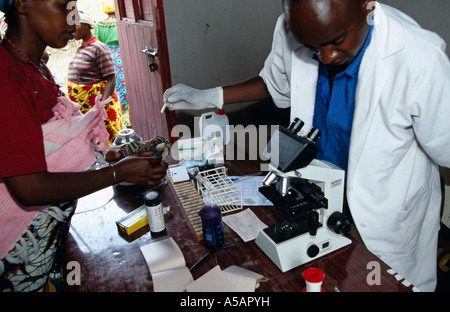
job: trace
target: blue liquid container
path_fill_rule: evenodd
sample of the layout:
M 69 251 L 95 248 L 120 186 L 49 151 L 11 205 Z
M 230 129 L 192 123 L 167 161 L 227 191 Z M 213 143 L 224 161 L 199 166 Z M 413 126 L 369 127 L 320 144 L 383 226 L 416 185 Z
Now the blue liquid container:
M 222 225 L 222 218 L 221 211 L 220 207 L 216 206 L 206 206 L 201 208 L 198 214 L 200 215 L 202 223 L 203 238 L 204 244 L 208 249 L 217 249 L 223 246 L 224 240 Z

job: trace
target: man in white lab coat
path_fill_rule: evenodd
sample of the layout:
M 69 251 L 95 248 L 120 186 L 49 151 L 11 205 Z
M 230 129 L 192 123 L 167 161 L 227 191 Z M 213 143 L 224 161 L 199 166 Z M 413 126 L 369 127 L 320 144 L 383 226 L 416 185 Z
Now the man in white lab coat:
M 279 18 L 275 29 L 272 49 L 259 76 L 248 81 L 231 86 L 200 90 L 181 85 L 169 89 L 164 95 L 170 109 L 199 109 L 219 107 L 225 104 L 266 98 L 270 96 L 278 107 L 291 107 L 291 119 L 298 117 L 305 122 L 305 133 L 313 125 L 319 128 L 323 134 L 318 143 L 322 151 L 320 158 L 331 161 L 346 170 L 347 199 L 354 222 L 367 248 L 422 291 L 434 291 L 436 284 L 436 258 L 441 198 L 438 165 L 450 168 L 450 64 L 445 52 L 445 43 L 435 34 L 423 29 L 413 20 L 396 9 L 368 0 L 285 0 L 285 13 Z

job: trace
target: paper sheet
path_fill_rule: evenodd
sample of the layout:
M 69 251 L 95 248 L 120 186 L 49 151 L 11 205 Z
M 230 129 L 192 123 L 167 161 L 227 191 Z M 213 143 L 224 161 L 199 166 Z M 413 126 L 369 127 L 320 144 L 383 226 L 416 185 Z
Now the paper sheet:
M 272 206 L 273 204 L 258 191 L 259 187 L 263 186 L 263 181 L 266 176 L 230 176 L 231 180 L 236 184 L 241 185 L 242 195 L 242 205 L 247 206 Z
M 222 217 L 223 222 L 231 228 L 246 242 L 256 239 L 257 236 L 260 231 L 268 227 L 249 209 L 245 209 L 244 211 L 234 214 Z
M 260 282 L 267 281 L 267 279 L 261 275 L 243 268 L 236 266 L 231 266 L 222 271 L 218 265 L 198 279 L 186 286 L 186 290 L 189 292 L 254 292 L 259 285 Z
M 229 267 L 222 271 L 231 286 L 233 291 L 252 292 L 257 288 L 258 288 L 260 283 L 268 280 L 267 278 L 259 274 L 254 272 L 235 265 Z
M 171 291 L 175 292 L 184 291 L 187 284 L 192 282 L 193 278 L 189 270 L 186 266 L 184 257 L 176 242 L 170 237 L 168 237 L 140 247 L 152 276 L 153 284 L 155 292 L 167 292 Z
M 253 292 L 258 287 L 260 282 L 268 280 L 264 277 L 256 273 L 237 266 L 231 266 L 222 271 L 218 265 L 198 279 L 194 281 L 192 276 L 189 270 L 186 266 L 184 256 L 176 243 L 170 236 L 140 247 L 152 276 L 153 284 L 155 292 L 180 292 L 186 290 L 192 292 Z
M 223 274 L 219 266 L 216 266 L 198 279 L 191 283 L 186 286 L 186 290 L 189 292 L 231 292 L 235 290 L 233 290 Z

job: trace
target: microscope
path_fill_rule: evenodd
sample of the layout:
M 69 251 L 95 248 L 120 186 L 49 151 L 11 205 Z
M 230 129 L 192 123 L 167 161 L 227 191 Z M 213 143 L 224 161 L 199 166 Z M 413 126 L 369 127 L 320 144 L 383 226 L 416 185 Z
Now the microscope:
M 297 118 L 286 128 L 282 126 L 273 134 L 265 152 L 270 160 L 269 171 L 258 191 L 272 202 L 275 208 L 283 214 L 284 220 L 261 231 L 256 238 L 255 242 L 272 261 L 284 272 L 330 253 L 350 244 L 351 240 L 346 237 L 350 231 L 351 225 L 346 216 L 342 213 L 345 171 L 328 162 L 315 159 L 320 150 L 315 144 L 321 135 L 320 131 L 313 127 L 307 135 L 303 136 L 298 134 L 305 123 Z

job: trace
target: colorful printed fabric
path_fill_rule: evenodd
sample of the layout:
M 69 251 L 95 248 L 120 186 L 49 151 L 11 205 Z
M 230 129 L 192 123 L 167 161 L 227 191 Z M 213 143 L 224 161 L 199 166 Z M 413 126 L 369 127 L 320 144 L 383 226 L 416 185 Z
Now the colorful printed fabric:
M 81 112 L 85 113 L 93 107 L 95 103 L 95 99 L 98 94 L 103 94 L 107 83 L 104 81 L 93 85 L 88 85 L 68 83 L 68 95 L 71 100 L 79 104 Z M 109 138 L 109 145 L 111 146 L 117 134 L 122 128 L 122 114 L 120 104 L 116 93 L 114 92 L 112 96 L 112 100 L 105 107 L 107 115 L 105 121 L 105 125 L 110 137 Z
M 116 92 L 119 98 L 120 103 L 122 106 L 128 104 L 127 95 L 127 91 L 125 83 L 125 79 L 120 51 L 117 29 L 116 20 L 113 16 L 109 16 L 106 20 L 99 22 L 96 26 L 94 30 L 94 34 L 101 42 L 105 43 L 110 50 L 111 51 L 114 62 L 116 77 Z
M 160 136 L 154 136 L 151 140 L 147 141 L 135 141 L 124 145 L 120 147 L 119 156 L 119 160 L 129 156 L 136 155 L 140 155 L 141 153 L 148 152 L 148 156 L 147 154 L 146 157 L 155 157 L 153 158 L 161 157 L 163 162 L 170 153 L 171 145 L 169 141 L 164 138 Z
M 7 28 L 8 27 L 5 21 L 5 16 L 4 18 L 3 11 L 2 13 L 0 9 L 0 40 L 2 40 L 4 35 L 6 34 Z
M 117 45 L 108 45 L 108 47 L 111 51 L 113 57 L 115 69 L 116 77 L 116 92 L 118 96 L 119 100 L 121 106 L 128 104 L 127 94 L 127 90 L 125 82 L 125 76 L 124 74 L 122 60 L 120 52 L 120 47 Z
M 52 206 L 41 211 L 37 214 L 26 232 L 19 240 L 11 251 L 7 253 L 5 257 L 0 260 L 0 291 L 5 292 L 32 292 L 55 291 L 62 291 L 63 283 L 63 278 L 65 243 L 70 224 L 70 220 L 76 208 L 76 202 L 71 202 L 56 206 Z

